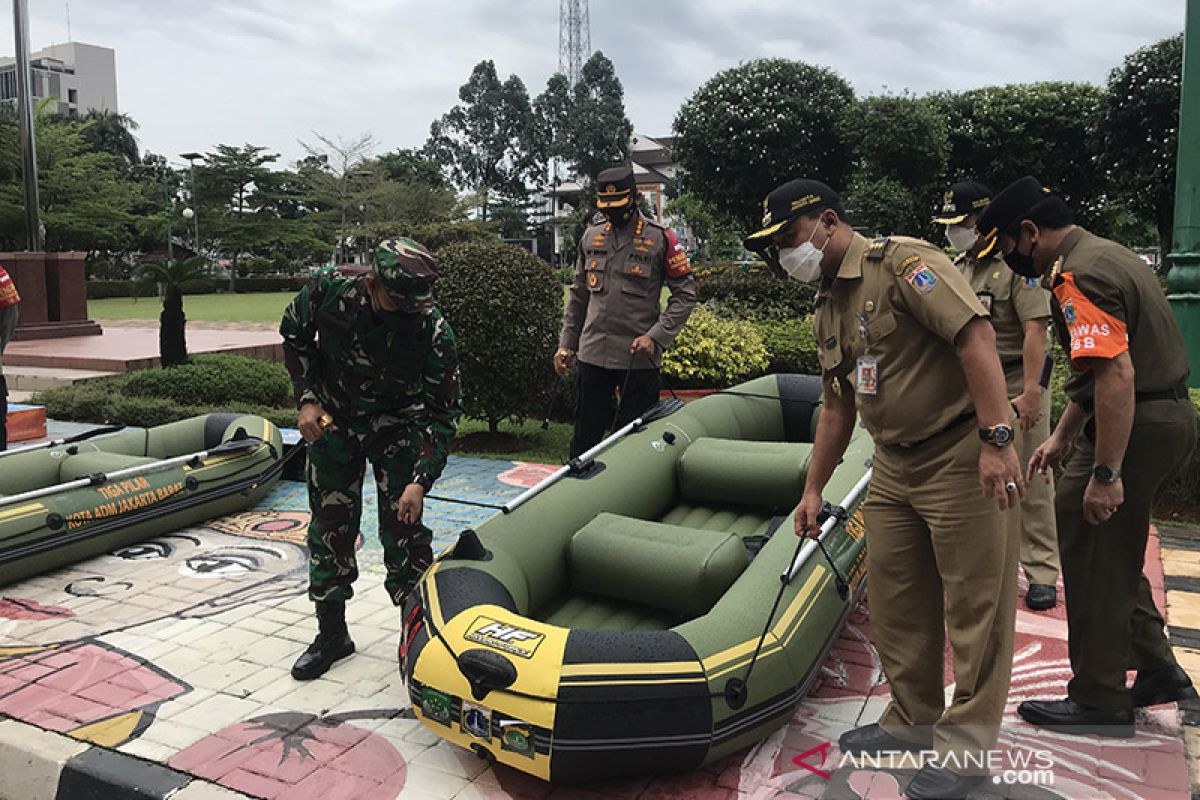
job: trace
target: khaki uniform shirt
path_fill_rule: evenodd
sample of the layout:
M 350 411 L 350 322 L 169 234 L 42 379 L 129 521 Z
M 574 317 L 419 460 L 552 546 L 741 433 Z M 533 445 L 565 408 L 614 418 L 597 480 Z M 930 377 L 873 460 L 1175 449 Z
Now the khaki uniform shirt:
M 814 328 L 825 391 L 837 394 L 854 391 L 861 420 L 878 445 L 914 444 L 941 432 L 974 408 L 954 342 L 961 329 L 975 317 L 988 315 L 964 277 L 940 249 L 916 238 L 896 237 L 871 242 L 855 233 L 834 280 L 824 279 L 815 301 Z
M 1050 320 L 1050 295 L 1037 278 L 1025 278 L 1015 273 L 997 255 L 978 261 L 967 256 L 960 256 L 955 262 L 965 276 L 980 302 L 989 313 L 995 332 L 997 349 L 1005 372 L 1007 389 L 1011 398 L 1024 392 L 1023 353 L 1025 335 L 1024 324 L 1032 320 Z
M 1089 409 L 1094 402 L 1094 373 L 1079 359 L 1098 358 L 1112 359 L 1128 351 L 1135 370 L 1135 392 L 1142 393 L 1164 391 L 1182 385 L 1190 374 L 1180 329 L 1153 270 L 1136 254 L 1122 246 L 1077 227 L 1063 241 L 1056 262 L 1043 281 L 1055 296 L 1052 310 L 1056 332 L 1064 349 L 1070 353 L 1073 368 L 1064 388 L 1070 399 Z
M 639 216 L 624 228 L 616 229 L 608 223 L 589 227 L 581 237 L 575 278 L 570 290 L 558 347 L 577 352 L 579 361 L 602 368 L 624 370 L 630 367 L 630 346 L 635 338 L 647 334 L 658 346 L 650 365 L 641 357 L 634 368 L 661 367 L 662 352 L 670 347 L 697 303 L 695 282 L 686 255 L 672 230 Z M 665 311 L 659 306 L 663 283 L 671 290 Z

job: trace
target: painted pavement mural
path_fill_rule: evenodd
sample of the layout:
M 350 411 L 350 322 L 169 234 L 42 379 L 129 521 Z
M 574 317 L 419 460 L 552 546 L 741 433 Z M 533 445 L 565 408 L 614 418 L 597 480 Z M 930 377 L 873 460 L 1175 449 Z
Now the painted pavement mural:
M 845 729 L 874 720 L 887 701 L 887 688 L 871 638 L 866 606 L 856 610 L 822 670 L 822 681 L 788 725 L 757 746 L 689 775 L 558 790 L 521 773 L 484 764 L 472 754 L 440 741 L 414 720 L 395 666 L 399 616 L 386 599 L 369 481 L 365 488 L 360 580 L 347 612 L 358 653 L 315 682 L 295 683 L 287 669 L 316 631 L 306 590 L 304 533 L 308 518 L 303 484 L 282 483 L 257 509 L 129 547 L 79 565 L 0 589 L 0 714 L 155 761 L 261 798 L 520 797 L 729 798 L 898 798 L 913 770 L 858 770 L 841 759 L 835 740 Z M 1022 608 L 1018 615 L 1017 650 L 1002 747 L 1018 765 L 1036 753 L 1053 758 L 1052 783 L 991 785 L 978 796 L 1157 798 L 1186 797 L 1188 778 L 1176 709 L 1164 706 L 1140 713 L 1137 739 L 1121 742 L 1034 732 L 1015 717 L 1016 704 L 1027 698 L 1062 695 L 1068 675 L 1064 613 L 1034 614 Z M 541 479 L 552 467 L 454 458 L 435 494 L 499 504 Z M 493 513 L 490 509 L 429 501 L 426 515 L 438 548 Z M 1162 575 L 1150 574 L 1162 603 Z

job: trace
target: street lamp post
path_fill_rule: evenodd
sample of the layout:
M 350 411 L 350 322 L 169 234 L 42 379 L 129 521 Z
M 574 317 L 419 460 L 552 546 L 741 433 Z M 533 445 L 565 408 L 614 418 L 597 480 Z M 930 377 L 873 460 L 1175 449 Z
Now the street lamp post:
M 24 200 L 28 249 L 33 252 L 43 251 L 43 228 L 40 221 L 40 206 L 36 150 L 36 135 L 34 127 L 29 44 L 28 12 L 26 0 L 13 0 L 13 12 L 16 59 L 16 75 L 19 119 L 23 158 Z
M 181 158 L 188 160 L 189 164 L 191 190 L 192 210 L 192 215 L 187 218 L 193 222 L 193 231 L 194 245 L 196 253 L 200 254 L 200 244 L 198 222 L 198 198 L 196 192 L 195 161 L 204 158 L 203 154 L 196 152 L 181 153 Z
M 1170 256 L 1172 266 L 1168 278 L 1168 297 L 1182 332 L 1190 366 L 1189 386 L 1200 387 L 1200 149 L 1195 140 L 1200 131 L 1200 0 L 1188 0 L 1186 14 L 1178 150 L 1173 251 Z

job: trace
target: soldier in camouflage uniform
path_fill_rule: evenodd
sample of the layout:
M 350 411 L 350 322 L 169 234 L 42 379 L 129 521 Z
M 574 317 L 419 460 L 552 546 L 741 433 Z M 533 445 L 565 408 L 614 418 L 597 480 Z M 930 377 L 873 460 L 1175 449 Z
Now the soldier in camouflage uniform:
M 355 275 L 326 271 L 303 288 L 286 310 L 280 330 L 299 409 L 299 430 L 309 444 L 307 478 L 312 515 L 307 540 L 310 553 L 310 598 L 315 601 L 320 633 L 291 669 L 294 678 L 305 681 L 323 675 L 333 663 L 355 651 L 345 623 L 345 605 L 358 574 L 355 557 L 362 503 L 362 484 L 367 460 L 372 463 L 378 489 L 379 529 L 387 572 L 385 586 L 393 603 L 399 607 L 431 559 L 431 531 L 421 523 L 424 496 L 442 472 L 460 414 L 461 396 L 453 331 L 433 304 L 432 287 L 437 275 L 437 263 L 425 249 L 408 238 L 387 240 L 378 248 L 373 270 Z

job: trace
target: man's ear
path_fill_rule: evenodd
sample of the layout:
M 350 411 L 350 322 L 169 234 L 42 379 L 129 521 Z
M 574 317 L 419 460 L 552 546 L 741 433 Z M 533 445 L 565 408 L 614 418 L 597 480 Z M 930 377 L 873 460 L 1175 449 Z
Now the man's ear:
M 1020 222 L 1020 230 L 1030 236 L 1033 247 L 1036 247 L 1040 234 L 1040 230 L 1036 224 L 1030 220 L 1026 219 Z

